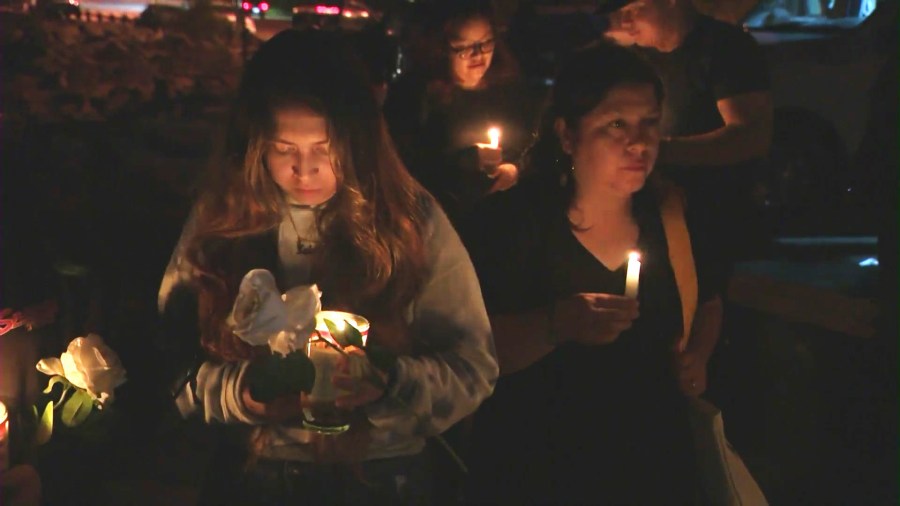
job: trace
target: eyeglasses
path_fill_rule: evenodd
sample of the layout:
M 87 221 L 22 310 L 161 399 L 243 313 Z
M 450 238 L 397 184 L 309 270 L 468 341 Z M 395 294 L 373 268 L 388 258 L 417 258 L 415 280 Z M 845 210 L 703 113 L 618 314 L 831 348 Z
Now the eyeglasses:
M 493 52 L 495 47 L 495 39 L 492 38 L 487 40 L 469 45 L 457 47 L 450 46 L 449 50 L 461 59 L 467 59 L 479 54 L 487 54 Z

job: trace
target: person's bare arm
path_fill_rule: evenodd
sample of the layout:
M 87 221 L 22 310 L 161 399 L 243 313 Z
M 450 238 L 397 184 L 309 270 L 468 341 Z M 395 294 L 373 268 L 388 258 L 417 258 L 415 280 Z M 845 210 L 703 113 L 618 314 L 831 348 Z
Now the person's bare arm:
M 709 166 L 731 165 L 764 156 L 768 153 L 772 140 L 773 105 L 770 93 L 761 91 L 742 94 L 716 101 L 725 125 L 721 128 L 702 134 L 664 139 L 660 147 L 659 162 L 676 165 Z
M 548 308 L 524 313 L 491 316 L 491 322 L 501 375 L 509 374 L 527 368 L 552 351 L 556 345 L 570 341 L 588 345 L 604 345 L 615 341 L 622 332 L 631 327 L 632 321 L 639 316 L 637 300 L 623 296 L 601 293 L 581 293 L 556 301 L 552 310 Z
M 681 389 L 686 395 L 693 396 L 702 394 L 707 386 L 707 363 L 714 350 L 720 336 L 723 314 L 723 305 L 720 297 L 716 296 L 698 307 L 686 351 L 675 354 L 676 375 Z
M 528 313 L 500 315 L 491 316 L 491 322 L 501 375 L 509 374 L 526 368 L 539 360 L 552 351 L 556 346 L 551 339 L 550 320 L 548 311 L 535 311 Z

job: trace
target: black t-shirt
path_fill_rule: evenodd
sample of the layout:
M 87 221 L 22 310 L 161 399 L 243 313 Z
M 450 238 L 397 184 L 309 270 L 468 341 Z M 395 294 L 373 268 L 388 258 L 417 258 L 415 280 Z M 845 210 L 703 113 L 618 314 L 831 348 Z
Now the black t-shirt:
M 656 69 L 663 83 L 665 93 L 661 129 L 664 136 L 690 136 L 709 132 L 725 126 L 717 105 L 719 100 L 754 92 L 770 91 L 769 75 L 763 52 L 751 35 L 734 26 L 699 14 L 694 27 L 679 47 L 668 53 L 649 48 L 638 48 Z M 720 289 L 724 291 L 733 260 L 754 247 L 763 233 L 752 195 L 753 182 L 759 177 L 760 159 L 753 159 L 740 163 L 721 167 L 658 165 L 660 171 L 686 190 L 691 218 L 715 244 L 705 249 L 712 255 L 701 262 L 712 264 Z
M 663 83 L 665 94 L 661 124 L 662 134 L 666 136 L 689 136 L 706 133 L 722 127 L 724 123 L 717 105 L 717 101 L 747 93 L 768 91 L 770 87 L 769 76 L 763 53 L 753 37 L 739 28 L 700 14 L 694 27 L 679 47 L 670 52 L 661 52 L 651 48 L 639 49 L 656 69 Z M 735 195 L 748 186 L 747 178 L 757 164 L 758 160 L 749 160 L 745 163 L 720 168 L 661 165 L 660 170 L 687 190 L 691 204 L 703 207 L 727 207 L 736 202 Z
M 722 127 L 724 123 L 717 107 L 718 100 L 753 92 L 768 91 L 770 87 L 769 76 L 763 53 L 753 37 L 739 28 L 700 14 L 693 29 L 678 48 L 670 52 L 661 52 L 654 49 L 644 48 L 639 49 L 655 67 L 663 82 L 665 94 L 661 127 L 664 136 L 689 136 L 708 132 Z

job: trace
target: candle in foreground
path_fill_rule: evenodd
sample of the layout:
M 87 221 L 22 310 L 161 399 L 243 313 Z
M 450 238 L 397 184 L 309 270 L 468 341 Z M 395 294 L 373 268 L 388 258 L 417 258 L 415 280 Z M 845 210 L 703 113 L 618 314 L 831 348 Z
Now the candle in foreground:
M 9 466 L 9 418 L 6 406 L 0 401 L 0 471 L 5 471 Z
M 320 311 L 316 316 L 317 322 L 316 329 L 326 338 L 332 337 L 341 342 L 341 336 L 331 336 L 328 328 L 324 320 L 327 319 L 333 322 L 338 331 L 344 330 L 347 322 L 358 330 L 362 337 L 362 344 L 366 345 L 369 328 L 369 324 L 368 320 L 361 316 L 346 312 L 338 311 Z
M 499 148 L 500 132 L 500 128 L 493 127 L 488 130 L 488 137 L 490 141 L 490 147 L 494 149 Z
M 637 298 L 638 294 L 640 267 L 641 267 L 640 256 L 638 252 L 633 251 L 629 253 L 629 259 L 627 267 L 625 289 L 624 296 L 632 298 Z
M 307 345 L 307 354 L 314 366 L 316 373 L 314 385 L 309 394 L 310 400 L 316 402 L 333 402 L 337 395 L 337 390 L 330 380 L 337 371 L 341 355 L 340 352 L 320 341 L 310 341 Z
M 478 147 L 486 149 L 493 149 L 495 150 L 500 148 L 500 142 L 501 132 L 500 128 L 496 127 L 492 127 L 488 129 L 487 134 L 490 143 L 475 143 Z

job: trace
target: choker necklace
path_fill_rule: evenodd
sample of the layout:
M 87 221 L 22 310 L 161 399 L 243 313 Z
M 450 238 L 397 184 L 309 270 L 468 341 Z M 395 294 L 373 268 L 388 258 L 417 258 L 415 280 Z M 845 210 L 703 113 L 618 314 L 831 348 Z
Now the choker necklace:
M 309 208 L 306 206 L 295 206 L 291 205 L 288 210 L 288 214 L 291 225 L 297 236 L 296 247 L 297 254 L 306 255 L 312 254 L 316 250 L 317 243 L 313 241 L 304 240 L 303 236 L 300 234 L 293 217 L 291 207 L 298 207 Z

